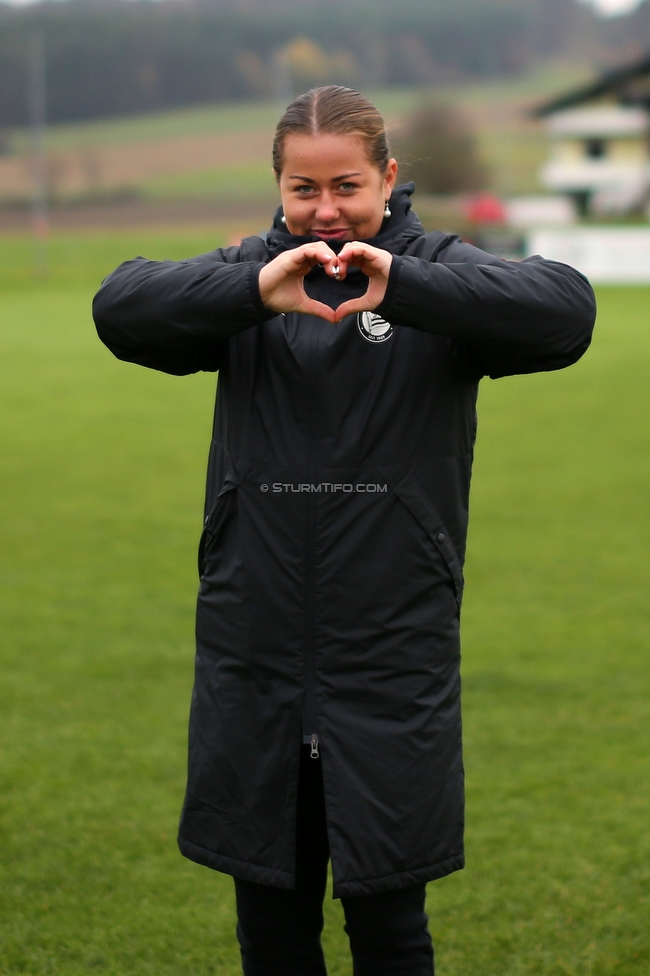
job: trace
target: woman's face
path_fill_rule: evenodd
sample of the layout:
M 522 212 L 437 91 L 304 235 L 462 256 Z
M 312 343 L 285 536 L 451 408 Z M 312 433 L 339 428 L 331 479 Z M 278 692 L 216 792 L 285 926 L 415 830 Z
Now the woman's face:
M 394 186 L 397 174 L 397 162 L 391 159 L 384 175 L 367 157 L 363 140 L 357 136 L 325 133 L 313 135 L 291 134 L 285 138 L 283 166 L 279 183 L 286 224 L 290 233 L 301 236 L 313 236 L 330 241 L 347 241 L 368 239 L 376 235 L 381 227 L 385 205 Z

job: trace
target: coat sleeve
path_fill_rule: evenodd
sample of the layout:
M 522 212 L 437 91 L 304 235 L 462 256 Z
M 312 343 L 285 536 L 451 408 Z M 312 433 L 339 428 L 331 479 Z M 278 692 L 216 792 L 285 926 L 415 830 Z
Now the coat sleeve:
M 386 298 L 377 311 L 392 323 L 457 339 L 473 373 L 492 377 L 564 368 L 578 360 L 590 344 L 596 309 L 592 288 L 582 274 L 567 265 L 536 256 L 521 262 L 502 260 L 451 237 L 432 261 L 408 255 L 394 258 Z
M 259 271 L 265 262 L 241 261 L 241 248 L 228 248 L 215 251 L 187 261 L 153 261 L 139 257 L 124 263 L 105 279 L 93 302 L 93 316 L 99 336 L 117 358 L 178 375 L 218 369 L 225 342 L 236 333 L 260 324 L 275 314 L 264 307 L 260 297 L 258 283 Z

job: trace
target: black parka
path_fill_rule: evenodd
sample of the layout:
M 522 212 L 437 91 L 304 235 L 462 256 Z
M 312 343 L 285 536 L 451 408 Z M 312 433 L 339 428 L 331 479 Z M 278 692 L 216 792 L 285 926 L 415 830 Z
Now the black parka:
M 190 722 L 189 779 L 178 841 L 186 857 L 237 877 L 283 888 L 294 886 L 296 796 L 300 742 L 317 735 L 324 780 L 335 896 L 379 892 L 441 877 L 463 866 L 463 778 L 459 692 L 459 616 L 479 378 L 562 368 L 578 360 L 589 344 L 596 306 L 587 280 L 568 266 L 536 257 L 520 263 L 499 260 L 449 234 L 425 232 L 410 208 L 411 184 L 392 194 L 392 216 L 371 243 L 395 254 L 385 299 L 374 315 L 350 315 L 337 326 L 310 315 L 279 315 L 263 307 L 258 288 L 259 268 L 283 250 L 306 242 L 285 232 L 277 215 L 270 235 L 181 262 L 127 261 L 105 280 L 94 302 L 98 335 L 119 358 L 175 374 L 220 370 L 200 553 L 196 672 Z M 317 267 L 305 279 L 308 293 L 333 307 L 364 292 L 368 281 L 358 269 L 338 283 Z

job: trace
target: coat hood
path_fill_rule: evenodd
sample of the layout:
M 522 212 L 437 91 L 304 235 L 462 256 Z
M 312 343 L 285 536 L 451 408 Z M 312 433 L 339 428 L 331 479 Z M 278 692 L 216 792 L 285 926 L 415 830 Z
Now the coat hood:
M 395 254 L 402 254 L 412 240 L 426 233 L 418 217 L 412 210 L 411 197 L 415 190 L 415 183 L 409 182 L 396 188 L 391 195 L 389 202 L 391 216 L 384 219 L 378 235 L 368 239 L 363 243 L 388 249 Z M 316 236 L 305 236 L 293 235 L 287 231 L 282 222 L 283 209 L 280 205 L 276 212 L 272 227 L 267 235 L 267 245 L 272 257 L 285 250 L 318 240 Z M 346 242 L 342 241 L 327 242 L 332 250 L 338 254 Z

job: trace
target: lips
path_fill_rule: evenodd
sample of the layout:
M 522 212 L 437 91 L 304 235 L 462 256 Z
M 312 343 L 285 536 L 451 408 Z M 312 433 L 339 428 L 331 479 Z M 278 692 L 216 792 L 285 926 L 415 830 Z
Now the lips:
M 328 229 L 320 228 L 314 228 L 312 232 L 314 236 L 324 239 L 343 239 L 349 232 L 349 228 L 345 227 L 343 228 L 332 228 Z

